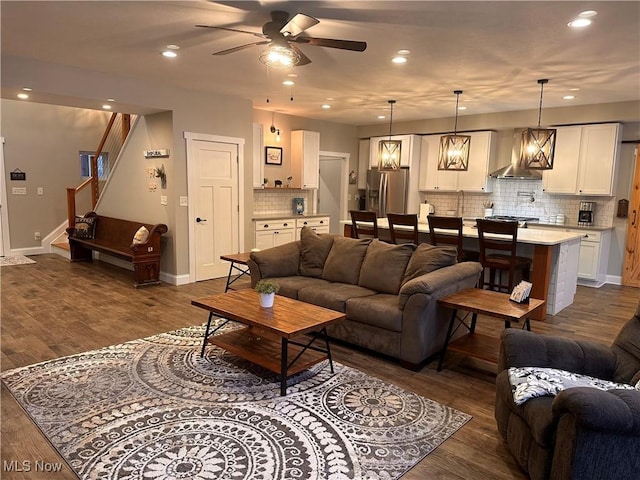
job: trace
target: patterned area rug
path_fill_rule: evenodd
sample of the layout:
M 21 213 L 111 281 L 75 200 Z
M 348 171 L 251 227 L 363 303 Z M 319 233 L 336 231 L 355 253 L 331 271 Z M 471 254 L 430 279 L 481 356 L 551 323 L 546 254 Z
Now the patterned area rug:
M 280 397 L 278 376 L 211 345 L 202 359 L 199 354 L 205 327 L 190 327 L 168 333 L 4 372 L 2 381 L 81 479 L 123 480 L 230 479 L 238 480 L 345 479 L 397 479 L 470 420 L 470 416 L 335 362 L 333 375 L 326 361 L 289 379 L 287 397 Z
M 25 256 L 19 255 L 14 256 L 0 257 L 0 267 L 15 265 L 33 264 L 37 262 Z

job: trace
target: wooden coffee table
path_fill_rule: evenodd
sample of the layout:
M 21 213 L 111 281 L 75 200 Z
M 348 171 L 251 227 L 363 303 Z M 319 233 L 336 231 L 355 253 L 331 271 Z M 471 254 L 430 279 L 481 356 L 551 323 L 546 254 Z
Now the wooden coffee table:
M 510 294 L 476 288 L 469 288 L 444 297 L 438 300 L 438 305 L 452 309 L 451 317 L 437 369 L 441 370 L 447 349 L 495 363 L 498 361 L 499 345 L 499 338 L 481 334 L 475 333 L 475 329 L 478 313 L 504 322 L 504 328 L 510 328 L 512 322 L 517 323 L 523 320 L 523 326 L 530 330 L 530 318 L 533 313 L 544 307 L 546 301 L 538 299 L 530 298 L 528 303 L 515 303 L 508 298 Z M 450 343 L 451 338 L 459 326 L 464 326 L 470 333 L 461 337 Z M 458 318 L 458 309 L 472 313 L 472 318 L 470 324 L 465 323 L 464 319 Z M 457 321 L 458 326 L 454 328 Z
M 192 305 L 210 311 L 201 352 L 202 356 L 208 343 L 222 348 L 244 359 L 261 366 L 280 375 L 281 395 L 286 395 L 286 384 L 287 378 L 306 369 L 319 362 L 328 359 L 333 374 L 333 366 L 330 347 L 326 332 L 326 327 L 345 318 L 343 313 L 281 296 L 276 296 L 273 308 L 264 308 L 260 306 L 259 295 L 254 289 L 245 289 L 192 300 Z M 235 321 L 247 327 L 216 335 L 213 334 L 230 321 Z M 211 331 L 211 323 L 215 316 L 219 316 L 227 320 L 222 324 Z

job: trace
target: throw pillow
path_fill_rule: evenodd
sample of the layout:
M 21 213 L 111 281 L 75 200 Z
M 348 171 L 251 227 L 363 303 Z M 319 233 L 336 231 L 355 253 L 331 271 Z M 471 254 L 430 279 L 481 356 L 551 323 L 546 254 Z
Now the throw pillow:
M 95 229 L 97 217 L 84 217 L 76 216 L 73 236 L 76 238 L 89 239 L 93 239 L 95 234 Z
M 394 294 L 398 294 L 407 265 L 416 247 L 414 244 L 405 244 L 397 245 L 387 243 L 374 239 L 368 248 L 360 272 L 359 285 L 382 293 Z
M 544 396 L 554 396 L 566 389 L 574 387 L 590 387 L 602 390 L 623 389 L 635 389 L 635 386 L 613 382 L 586 375 L 579 374 L 559 369 L 543 367 L 509 367 L 508 374 L 515 405 L 521 405 L 529 399 Z
M 329 281 L 345 283 L 357 285 L 359 280 L 360 270 L 368 247 L 372 239 L 355 239 L 346 237 L 336 236 L 334 240 L 322 273 L 322 278 Z
M 443 267 L 457 263 L 457 247 L 440 247 L 431 245 L 426 243 L 421 243 L 416 249 L 408 263 L 403 280 L 403 284 L 415 278 Z
M 318 234 L 312 229 L 306 226 L 301 229 L 300 260 L 299 269 L 300 275 L 305 276 L 319 278 L 322 276 L 324 265 L 333 244 L 334 236 L 329 234 Z
M 149 238 L 150 233 L 148 230 L 145 226 L 141 226 L 136 232 L 134 235 L 132 244 L 142 244 L 147 242 Z

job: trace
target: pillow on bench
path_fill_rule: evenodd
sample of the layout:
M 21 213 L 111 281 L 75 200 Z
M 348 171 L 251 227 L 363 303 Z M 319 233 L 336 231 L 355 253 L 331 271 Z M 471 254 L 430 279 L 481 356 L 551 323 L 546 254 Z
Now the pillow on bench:
M 87 217 L 75 216 L 75 224 L 74 228 L 73 237 L 77 238 L 86 239 L 93 239 L 95 234 L 96 217 Z
M 134 235 L 132 242 L 134 244 L 142 244 L 147 242 L 149 238 L 150 233 L 148 229 L 144 226 L 141 226 L 136 232 Z

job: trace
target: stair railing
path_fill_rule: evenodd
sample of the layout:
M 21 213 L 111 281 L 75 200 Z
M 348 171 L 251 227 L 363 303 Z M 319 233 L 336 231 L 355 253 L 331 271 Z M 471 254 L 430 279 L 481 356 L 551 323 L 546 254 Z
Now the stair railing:
M 76 196 L 86 188 L 91 188 L 91 206 L 93 210 L 97 204 L 100 194 L 100 182 L 98 168 L 98 160 L 101 155 L 115 123 L 118 113 L 113 112 L 105 129 L 104 134 L 94 155 L 90 157 L 90 171 L 91 175 L 77 187 L 67 187 L 67 206 L 68 224 L 71 229 L 75 226 L 76 208 Z M 113 142 L 113 148 L 119 150 L 124 143 L 131 127 L 131 118 L 130 114 L 121 114 L 121 125 L 120 140 Z M 118 152 L 111 151 L 112 157 L 116 158 Z

